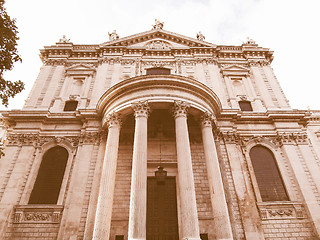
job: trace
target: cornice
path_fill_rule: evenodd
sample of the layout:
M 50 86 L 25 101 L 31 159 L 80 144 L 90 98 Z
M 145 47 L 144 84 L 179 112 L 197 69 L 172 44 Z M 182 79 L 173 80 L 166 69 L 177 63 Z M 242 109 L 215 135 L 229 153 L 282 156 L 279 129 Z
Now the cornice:
M 191 95 L 197 100 L 193 102 L 191 98 L 187 100 L 194 103 L 193 107 L 203 110 L 204 105 L 217 116 L 221 109 L 221 104 L 218 97 L 210 88 L 198 81 L 191 78 L 185 77 L 178 75 L 143 75 L 124 80 L 108 89 L 100 98 L 97 104 L 97 110 L 100 116 L 102 116 L 112 110 L 121 109 L 126 108 L 130 101 L 138 101 L 152 99 L 152 101 L 165 101 L 182 100 L 180 95 L 175 95 L 176 93 L 174 89 Z M 171 93 L 157 91 L 160 89 L 170 89 Z M 124 101 L 123 97 L 128 95 L 133 96 L 129 102 L 128 98 Z M 142 90 L 148 89 L 147 96 Z
M 52 122 L 50 123 L 57 122 L 77 122 L 92 119 L 98 120 L 99 118 L 96 110 L 94 109 L 87 110 L 83 109 L 74 112 L 70 112 L 52 113 L 46 110 L 37 110 L 33 109 L 31 110 L 13 110 L 9 111 L 1 112 L 3 116 L 4 121 L 9 125 L 13 125 L 18 122 Z
M 227 46 L 223 45 L 219 46 L 211 43 L 199 40 L 161 29 L 154 29 L 149 31 L 144 32 L 117 39 L 100 44 L 78 45 L 71 43 L 58 43 L 55 45 L 45 47 L 40 51 L 42 61 L 46 64 L 60 64 L 64 65 L 72 59 L 74 61 L 78 60 L 95 61 L 100 61 L 107 56 L 112 56 L 116 55 L 120 57 L 127 56 L 157 56 L 160 54 L 161 57 L 166 56 L 183 56 L 187 55 L 193 58 L 198 55 L 201 57 L 205 55 L 214 61 L 237 60 L 248 61 L 250 65 L 255 64 L 271 64 L 273 57 L 273 52 L 266 48 L 259 47 L 257 44 L 244 44 L 240 46 Z M 136 43 L 146 42 L 145 46 L 135 46 Z M 182 47 L 173 46 L 168 42 L 173 42 L 178 44 Z M 159 46 L 152 45 L 153 42 Z
M 305 125 L 307 123 L 308 119 L 308 112 L 303 110 L 272 110 L 265 112 L 244 112 L 237 110 L 233 109 L 229 110 L 227 109 L 223 109 L 218 119 L 219 120 L 224 121 L 222 120 L 227 120 L 235 122 L 248 122 L 257 121 L 286 122 L 290 121 L 293 122 L 297 122 L 301 123 Z

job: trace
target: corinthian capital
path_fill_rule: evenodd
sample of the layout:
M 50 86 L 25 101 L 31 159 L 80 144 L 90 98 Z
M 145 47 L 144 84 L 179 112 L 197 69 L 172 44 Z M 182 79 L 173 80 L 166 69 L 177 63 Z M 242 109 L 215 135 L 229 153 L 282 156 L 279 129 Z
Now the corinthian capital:
M 201 123 L 201 127 L 204 128 L 204 127 L 208 127 L 212 128 L 212 122 L 214 122 L 214 118 L 215 119 L 213 115 L 211 113 L 207 112 L 205 112 L 201 117 L 200 119 Z
M 143 101 L 145 102 L 140 102 L 132 104 L 132 107 L 134 111 L 134 115 L 136 118 L 139 117 L 147 117 L 149 116 L 150 108 L 147 101 Z
M 120 114 L 115 112 L 113 113 L 108 114 L 105 120 L 105 121 L 107 124 L 108 128 L 116 127 L 120 127 L 121 125 L 121 121 Z
M 186 117 L 187 115 L 188 110 L 190 106 L 190 104 L 182 101 L 174 101 L 173 112 L 173 114 L 175 118 L 179 117 L 183 116 L 181 117 Z

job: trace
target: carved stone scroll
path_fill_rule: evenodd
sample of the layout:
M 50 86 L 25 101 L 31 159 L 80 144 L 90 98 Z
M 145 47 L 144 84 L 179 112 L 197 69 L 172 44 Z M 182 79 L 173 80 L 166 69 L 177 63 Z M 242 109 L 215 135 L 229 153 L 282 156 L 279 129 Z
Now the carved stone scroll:
M 43 223 L 59 223 L 61 219 L 63 208 L 64 207 L 60 205 L 52 206 L 46 206 L 24 205 L 20 205 L 22 206 L 17 206 L 15 209 L 13 223 L 36 223 L 34 224 Z

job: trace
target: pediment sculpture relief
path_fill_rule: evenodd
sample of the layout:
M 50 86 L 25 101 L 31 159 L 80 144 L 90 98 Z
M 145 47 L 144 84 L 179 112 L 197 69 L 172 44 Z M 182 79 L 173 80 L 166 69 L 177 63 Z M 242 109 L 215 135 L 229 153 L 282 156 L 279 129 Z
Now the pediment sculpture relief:
M 146 47 L 148 49 L 158 49 L 162 50 L 167 49 L 171 49 L 171 45 L 168 43 L 160 40 L 157 40 L 153 41 L 147 44 Z

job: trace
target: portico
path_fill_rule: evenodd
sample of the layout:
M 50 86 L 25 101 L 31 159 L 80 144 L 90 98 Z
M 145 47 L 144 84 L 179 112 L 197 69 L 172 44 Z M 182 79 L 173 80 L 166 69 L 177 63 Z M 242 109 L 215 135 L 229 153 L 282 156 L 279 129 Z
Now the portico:
M 147 239 L 146 231 L 147 199 L 148 158 L 148 117 L 155 111 L 162 108 L 171 113 L 174 123 L 174 135 L 176 154 L 175 164 L 169 165 L 176 169 L 178 208 L 179 239 L 200 239 L 199 219 L 198 215 L 194 177 L 188 128 L 188 118 L 189 114 L 200 121 L 203 131 L 202 137 L 207 169 L 213 218 L 217 225 L 221 227 L 217 235 L 221 239 L 232 239 L 232 233 L 228 211 L 212 132 L 212 121 L 219 112 L 220 104 L 218 99 L 212 91 L 200 83 L 189 78 L 169 75 L 171 76 L 146 76 L 129 79 L 114 86 L 103 95 L 98 104 L 98 109 L 103 116 L 103 126 L 108 127 L 108 134 L 105 157 L 103 165 L 94 229 L 94 239 L 109 239 L 111 225 L 113 198 L 113 193 L 115 184 L 117 160 L 117 151 L 120 135 L 120 119 L 132 114 L 134 115 L 134 131 L 132 161 L 129 216 L 128 223 L 128 239 Z

